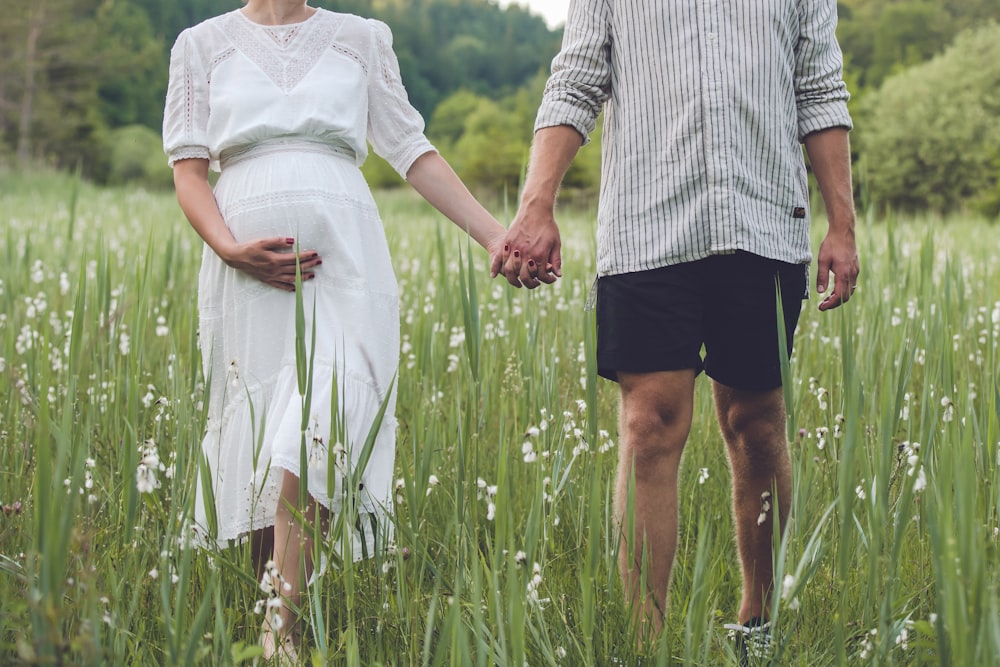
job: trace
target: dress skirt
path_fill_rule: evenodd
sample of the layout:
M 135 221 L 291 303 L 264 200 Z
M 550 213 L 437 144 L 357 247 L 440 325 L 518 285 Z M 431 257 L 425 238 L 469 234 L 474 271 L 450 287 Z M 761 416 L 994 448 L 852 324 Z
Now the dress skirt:
M 264 144 L 224 161 L 214 192 L 224 219 L 238 241 L 272 237 L 293 237 L 301 250 L 316 250 L 323 261 L 301 291 L 305 316 L 305 359 L 296 359 L 296 294 L 278 290 L 225 265 L 209 247 L 205 248 L 199 282 L 200 343 L 210 396 L 195 521 L 207 539 L 224 545 L 273 524 L 284 470 L 306 479 L 309 495 L 336 514 L 343 508 L 345 470 L 356 470 L 359 455 L 371 434 L 375 443 L 355 490 L 352 508 L 367 516 L 350 518 L 346 525 L 363 527 L 353 541 L 354 558 L 370 553 L 391 538 L 390 521 L 395 445 L 394 386 L 399 350 L 398 293 L 382 225 L 371 192 L 352 158 L 319 143 L 283 141 Z M 308 407 L 300 388 L 299 363 L 311 363 L 311 398 Z

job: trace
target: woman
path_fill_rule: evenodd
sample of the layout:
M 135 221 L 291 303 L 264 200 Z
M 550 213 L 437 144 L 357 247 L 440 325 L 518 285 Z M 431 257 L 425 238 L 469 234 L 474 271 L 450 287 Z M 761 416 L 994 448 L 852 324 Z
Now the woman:
M 357 488 L 354 508 L 365 515 L 357 525 L 380 527 L 357 534 L 353 557 L 370 552 L 388 536 L 394 456 L 394 384 L 399 349 L 397 288 L 377 208 L 358 168 L 367 156 L 367 141 L 428 201 L 494 255 L 505 230 L 474 198 L 423 135 L 423 120 L 407 101 L 387 27 L 379 22 L 311 7 L 301 0 L 249 0 L 244 7 L 208 20 L 181 33 L 172 51 L 164 126 L 164 147 L 173 168 L 177 196 L 184 214 L 205 243 L 198 295 L 203 368 L 210 385 L 209 423 L 202 448 L 206 464 L 196 509 L 197 528 L 222 545 L 250 537 L 258 575 L 264 559 L 273 554 L 273 583 L 287 601 L 276 616 L 266 615 L 262 635 L 266 657 L 294 650 L 290 632 L 303 581 L 311 575 L 309 531 L 293 518 L 295 512 L 324 521 L 341 509 L 340 473 L 329 457 L 357 457 L 382 408 L 386 412 Z M 311 410 L 307 417 L 306 456 L 301 452 L 303 413 L 296 362 L 296 251 L 300 270 L 308 342 L 314 333 Z M 332 402 L 337 432 L 347 441 L 330 443 Z M 221 172 L 213 193 L 208 178 L 210 165 Z M 304 477 L 307 488 L 300 503 L 300 480 Z

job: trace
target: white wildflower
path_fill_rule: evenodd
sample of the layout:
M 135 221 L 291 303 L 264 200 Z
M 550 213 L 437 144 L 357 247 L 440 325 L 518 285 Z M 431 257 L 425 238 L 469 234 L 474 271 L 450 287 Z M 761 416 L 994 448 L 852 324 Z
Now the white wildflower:
M 136 471 L 136 485 L 138 493 L 151 493 L 161 485 L 156 477 L 155 468 L 151 467 L 145 463 L 140 462 Z
M 943 408 L 942 421 L 946 422 L 951 422 L 954 417 L 954 404 L 947 395 L 941 398 L 941 404 Z
M 787 602 L 788 608 L 794 611 L 799 609 L 800 605 L 798 597 L 792 595 L 795 588 L 796 581 L 794 576 L 789 574 L 784 577 L 782 584 L 782 589 L 781 598 Z
M 816 396 L 818 403 L 819 409 L 825 411 L 828 406 L 827 400 L 828 392 L 825 388 L 819 387 L 816 391 Z
M 31 281 L 37 284 L 43 281 L 45 276 L 44 271 L 44 267 L 41 260 L 36 259 L 32 267 L 31 272 Z

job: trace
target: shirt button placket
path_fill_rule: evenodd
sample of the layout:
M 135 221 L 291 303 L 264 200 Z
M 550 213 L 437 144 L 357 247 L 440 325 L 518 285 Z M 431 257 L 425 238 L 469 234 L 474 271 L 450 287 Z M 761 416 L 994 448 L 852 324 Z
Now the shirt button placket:
M 724 11 L 718 0 L 707 0 L 701 4 L 701 47 L 704 66 L 703 76 L 704 96 L 704 113 L 703 124 L 707 183 L 709 191 L 706 232 L 708 249 L 717 249 L 723 241 L 719 237 L 724 207 L 723 182 L 725 178 L 724 123 L 725 116 L 721 94 L 723 77 L 719 27 L 720 12 Z

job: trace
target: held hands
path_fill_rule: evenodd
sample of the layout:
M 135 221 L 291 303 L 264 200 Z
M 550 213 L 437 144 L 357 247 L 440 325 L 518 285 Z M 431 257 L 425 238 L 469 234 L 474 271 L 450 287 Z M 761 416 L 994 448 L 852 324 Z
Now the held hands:
M 239 270 L 262 282 L 279 289 L 291 292 L 295 292 L 296 264 L 296 255 L 294 251 L 295 239 L 276 236 L 275 238 L 259 239 L 237 244 L 219 253 L 220 258 L 229 266 Z M 315 278 L 314 269 L 323 263 L 316 251 L 299 251 L 299 262 L 303 282 Z
M 822 294 L 826 292 L 829 285 L 830 273 L 834 274 L 834 289 L 819 303 L 819 310 L 824 311 L 838 307 L 849 300 L 857 286 L 857 281 L 860 271 L 853 230 L 847 233 L 829 232 L 820 246 L 817 262 L 817 291 Z
M 496 248 L 491 249 L 491 278 L 502 274 L 513 287 L 533 289 L 543 283 L 551 284 L 561 277 L 561 242 L 559 230 L 553 216 L 551 207 L 540 207 L 522 206 L 502 241 Z

